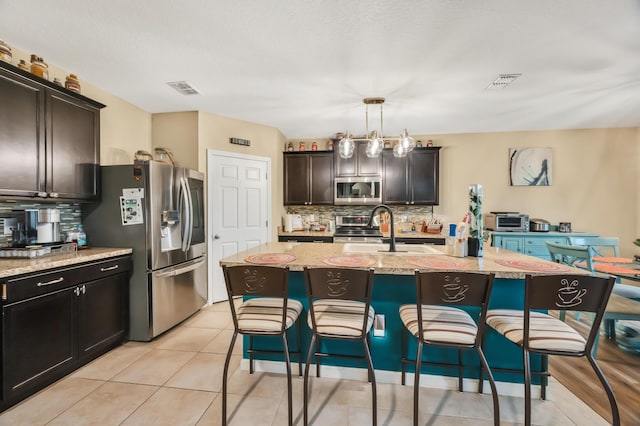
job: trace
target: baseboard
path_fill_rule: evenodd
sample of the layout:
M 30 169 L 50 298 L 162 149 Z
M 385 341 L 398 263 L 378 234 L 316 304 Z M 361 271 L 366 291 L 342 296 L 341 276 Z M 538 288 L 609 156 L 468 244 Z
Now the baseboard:
M 322 377 L 348 380 L 367 381 L 367 370 L 363 368 L 347 367 L 340 367 L 328 365 L 322 365 L 321 373 Z M 420 387 L 450 390 L 458 390 L 458 381 L 457 377 L 423 374 L 420 378 Z M 499 395 L 506 396 L 524 397 L 524 385 L 520 383 L 503 382 L 497 381 L 496 386 Z M 278 361 L 254 360 L 254 370 L 262 372 L 286 374 L 285 364 Z M 375 370 L 376 383 L 401 384 L 401 372 L 382 370 Z M 465 378 L 462 385 L 466 391 L 477 391 L 479 379 L 471 379 Z M 532 398 L 540 398 L 541 393 L 539 385 L 532 385 Z M 414 373 L 406 373 L 406 386 L 412 386 L 414 379 Z M 241 359 L 241 370 L 249 371 L 249 359 Z M 485 379 L 483 390 L 485 394 L 491 394 L 490 383 Z M 297 377 L 298 368 L 297 363 L 291 362 L 292 376 Z M 551 398 L 551 388 L 546 386 L 547 399 Z M 310 375 L 315 376 L 315 364 L 310 367 Z

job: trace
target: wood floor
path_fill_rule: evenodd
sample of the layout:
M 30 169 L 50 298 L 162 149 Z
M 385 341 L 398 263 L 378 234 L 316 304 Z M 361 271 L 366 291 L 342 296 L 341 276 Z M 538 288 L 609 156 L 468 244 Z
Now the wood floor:
M 612 387 L 618 403 L 622 425 L 640 425 L 640 354 L 631 354 L 622 350 L 611 340 L 601 339 L 597 355 L 598 364 Z M 586 358 L 556 357 L 551 356 L 549 362 L 551 375 L 608 421 L 611 422 L 611 412 L 607 397 L 598 379 Z M 586 336 L 589 319 L 583 316 L 579 322 L 567 314 L 567 323 Z

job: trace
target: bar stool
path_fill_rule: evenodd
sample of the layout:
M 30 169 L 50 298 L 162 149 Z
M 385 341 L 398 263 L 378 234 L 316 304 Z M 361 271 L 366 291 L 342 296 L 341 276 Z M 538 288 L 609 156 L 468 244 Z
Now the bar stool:
M 300 321 L 296 321 L 303 310 L 302 305 L 298 300 L 288 299 L 288 268 L 253 265 L 242 265 L 229 267 L 223 266 L 223 270 L 234 327 L 234 331 L 226 357 L 223 373 L 222 425 L 227 425 L 227 383 L 228 369 L 234 345 L 238 334 L 250 336 L 278 336 L 282 337 L 283 351 L 265 350 L 257 350 L 250 346 L 250 364 L 253 364 L 253 353 L 284 353 L 287 376 L 288 406 L 288 419 L 289 425 L 293 425 L 292 404 L 292 384 L 290 358 L 290 352 L 288 348 L 286 331 L 296 323 L 298 335 L 298 344 L 300 348 Z M 236 296 L 251 297 L 246 299 L 237 309 L 232 298 Z M 297 354 L 299 363 L 299 371 L 301 367 L 301 351 L 291 352 Z M 249 371 L 253 372 L 252 365 Z
M 480 383 L 483 379 L 482 370 L 486 370 L 492 393 L 495 425 L 499 425 L 500 419 L 497 389 L 481 345 L 485 329 L 485 317 L 495 274 L 485 274 L 465 272 L 428 272 L 416 271 L 416 304 L 404 305 L 399 308 L 400 317 L 404 325 L 402 349 L 402 383 L 405 384 L 405 364 L 415 363 L 413 424 L 418 425 L 419 407 L 419 385 L 421 364 L 426 364 L 458 369 L 458 381 L 459 391 L 462 391 L 462 377 L 463 369 L 461 352 L 467 349 L 475 349 L 482 365 Z M 423 344 L 440 347 L 458 348 L 458 365 L 450 364 L 422 361 Z M 417 352 L 415 360 L 407 359 L 407 333 L 417 338 Z M 460 307 L 480 307 L 477 317 L 477 324 L 469 313 Z
M 377 399 L 375 375 L 369 348 L 368 335 L 373 323 L 374 311 L 370 304 L 373 280 L 373 270 L 341 268 L 305 268 L 305 278 L 309 305 L 308 324 L 311 328 L 312 334 L 307 355 L 304 377 L 304 425 L 308 425 L 309 379 L 309 372 L 312 355 L 315 356 L 316 368 L 316 375 L 320 378 L 320 358 L 330 356 L 351 359 L 367 359 L 368 376 L 372 386 L 372 425 L 377 425 Z M 358 340 L 362 341 L 365 356 L 320 352 L 320 339 Z
M 525 393 L 525 425 L 531 425 L 531 377 L 529 353 L 538 353 L 544 356 L 555 355 L 577 357 L 586 357 L 600 381 L 608 397 L 612 413 L 612 425 L 620 425 L 620 418 L 616 400 L 610 386 L 592 354 L 592 350 L 615 280 L 614 276 L 606 278 L 592 276 L 564 274 L 566 275 L 552 275 L 526 276 L 525 285 L 524 311 L 503 309 L 489 310 L 487 314 L 487 324 L 509 340 L 522 348 L 523 354 Z M 592 312 L 595 316 L 586 339 L 566 323 L 547 314 L 532 310 L 559 310 Z

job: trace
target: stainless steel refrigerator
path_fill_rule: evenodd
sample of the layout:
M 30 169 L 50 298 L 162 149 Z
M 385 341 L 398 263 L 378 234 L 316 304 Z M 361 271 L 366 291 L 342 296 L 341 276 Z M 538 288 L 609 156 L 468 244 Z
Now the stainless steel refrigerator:
M 130 283 L 130 340 L 149 341 L 190 316 L 204 306 L 207 300 L 207 280 L 204 211 L 204 173 L 154 161 L 147 161 L 131 165 L 101 166 L 101 203 L 83 206 L 83 222 L 89 246 L 128 247 L 133 248 L 133 273 Z

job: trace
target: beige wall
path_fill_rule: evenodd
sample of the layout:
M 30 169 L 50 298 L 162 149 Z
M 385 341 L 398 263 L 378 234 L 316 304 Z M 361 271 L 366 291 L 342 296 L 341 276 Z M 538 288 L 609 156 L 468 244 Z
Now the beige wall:
M 189 111 L 191 112 L 161 113 L 152 115 L 152 144 L 154 149 L 160 147 L 170 149 L 173 154 L 175 162 L 179 165 L 197 170 L 199 169 L 198 128 L 199 115 L 197 111 Z
M 199 112 L 199 171 L 207 171 L 207 160 L 206 151 L 210 149 L 271 158 L 271 186 L 272 240 L 277 242 L 277 228 L 280 224 L 281 217 L 284 212 L 283 203 L 283 147 L 286 139 L 282 133 L 276 128 L 257 124 L 204 112 Z M 231 137 L 251 140 L 251 146 L 232 145 L 229 141 Z
M 638 217 L 639 195 L 638 178 L 640 174 L 640 128 L 624 129 L 603 129 L 434 135 L 416 138 L 425 140 L 432 138 L 436 146 L 442 146 L 440 168 L 440 204 L 433 211 L 453 221 L 459 221 L 467 210 L 467 194 L 469 184 L 479 183 L 484 185 L 484 212 L 498 211 L 517 211 L 548 220 L 553 224 L 560 222 L 571 222 L 574 231 L 594 232 L 604 236 L 619 236 L 621 251 L 629 256 L 635 252 L 632 242 L 636 237 L 640 225 Z M 508 161 L 508 151 L 510 147 L 551 147 L 553 152 L 552 185 L 547 187 L 509 186 Z
M 285 139 L 281 132 L 275 128 L 204 112 L 179 112 L 171 113 L 153 114 L 152 121 L 153 146 L 169 148 L 173 151 L 175 160 L 178 164 L 207 173 L 207 153 L 209 149 L 270 158 L 272 170 L 271 188 L 272 196 L 272 239 L 277 241 L 277 226 L 283 213 L 283 194 L 282 149 Z M 228 140 L 232 137 L 251 140 L 251 146 L 232 145 Z
M 82 75 L 77 75 L 80 81 L 82 94 L 107 106 L 101 110 L 101 144 L 100 161 L 101 165 L 125 164 L 132 163 L 135 151 L 140 150 L 151 151 L 151 114 L 85 81 Z M 48 62 L 49 68 L 49 80 L 53 81 L 56 76 L 63 83 L 67 75 L 75 72 L 71 70 L 63 70 Z M 20 59 L 24 59 L 29 64 L 31 55 L 23 51 L 13 48 L 13 64 L 18 64 Z

